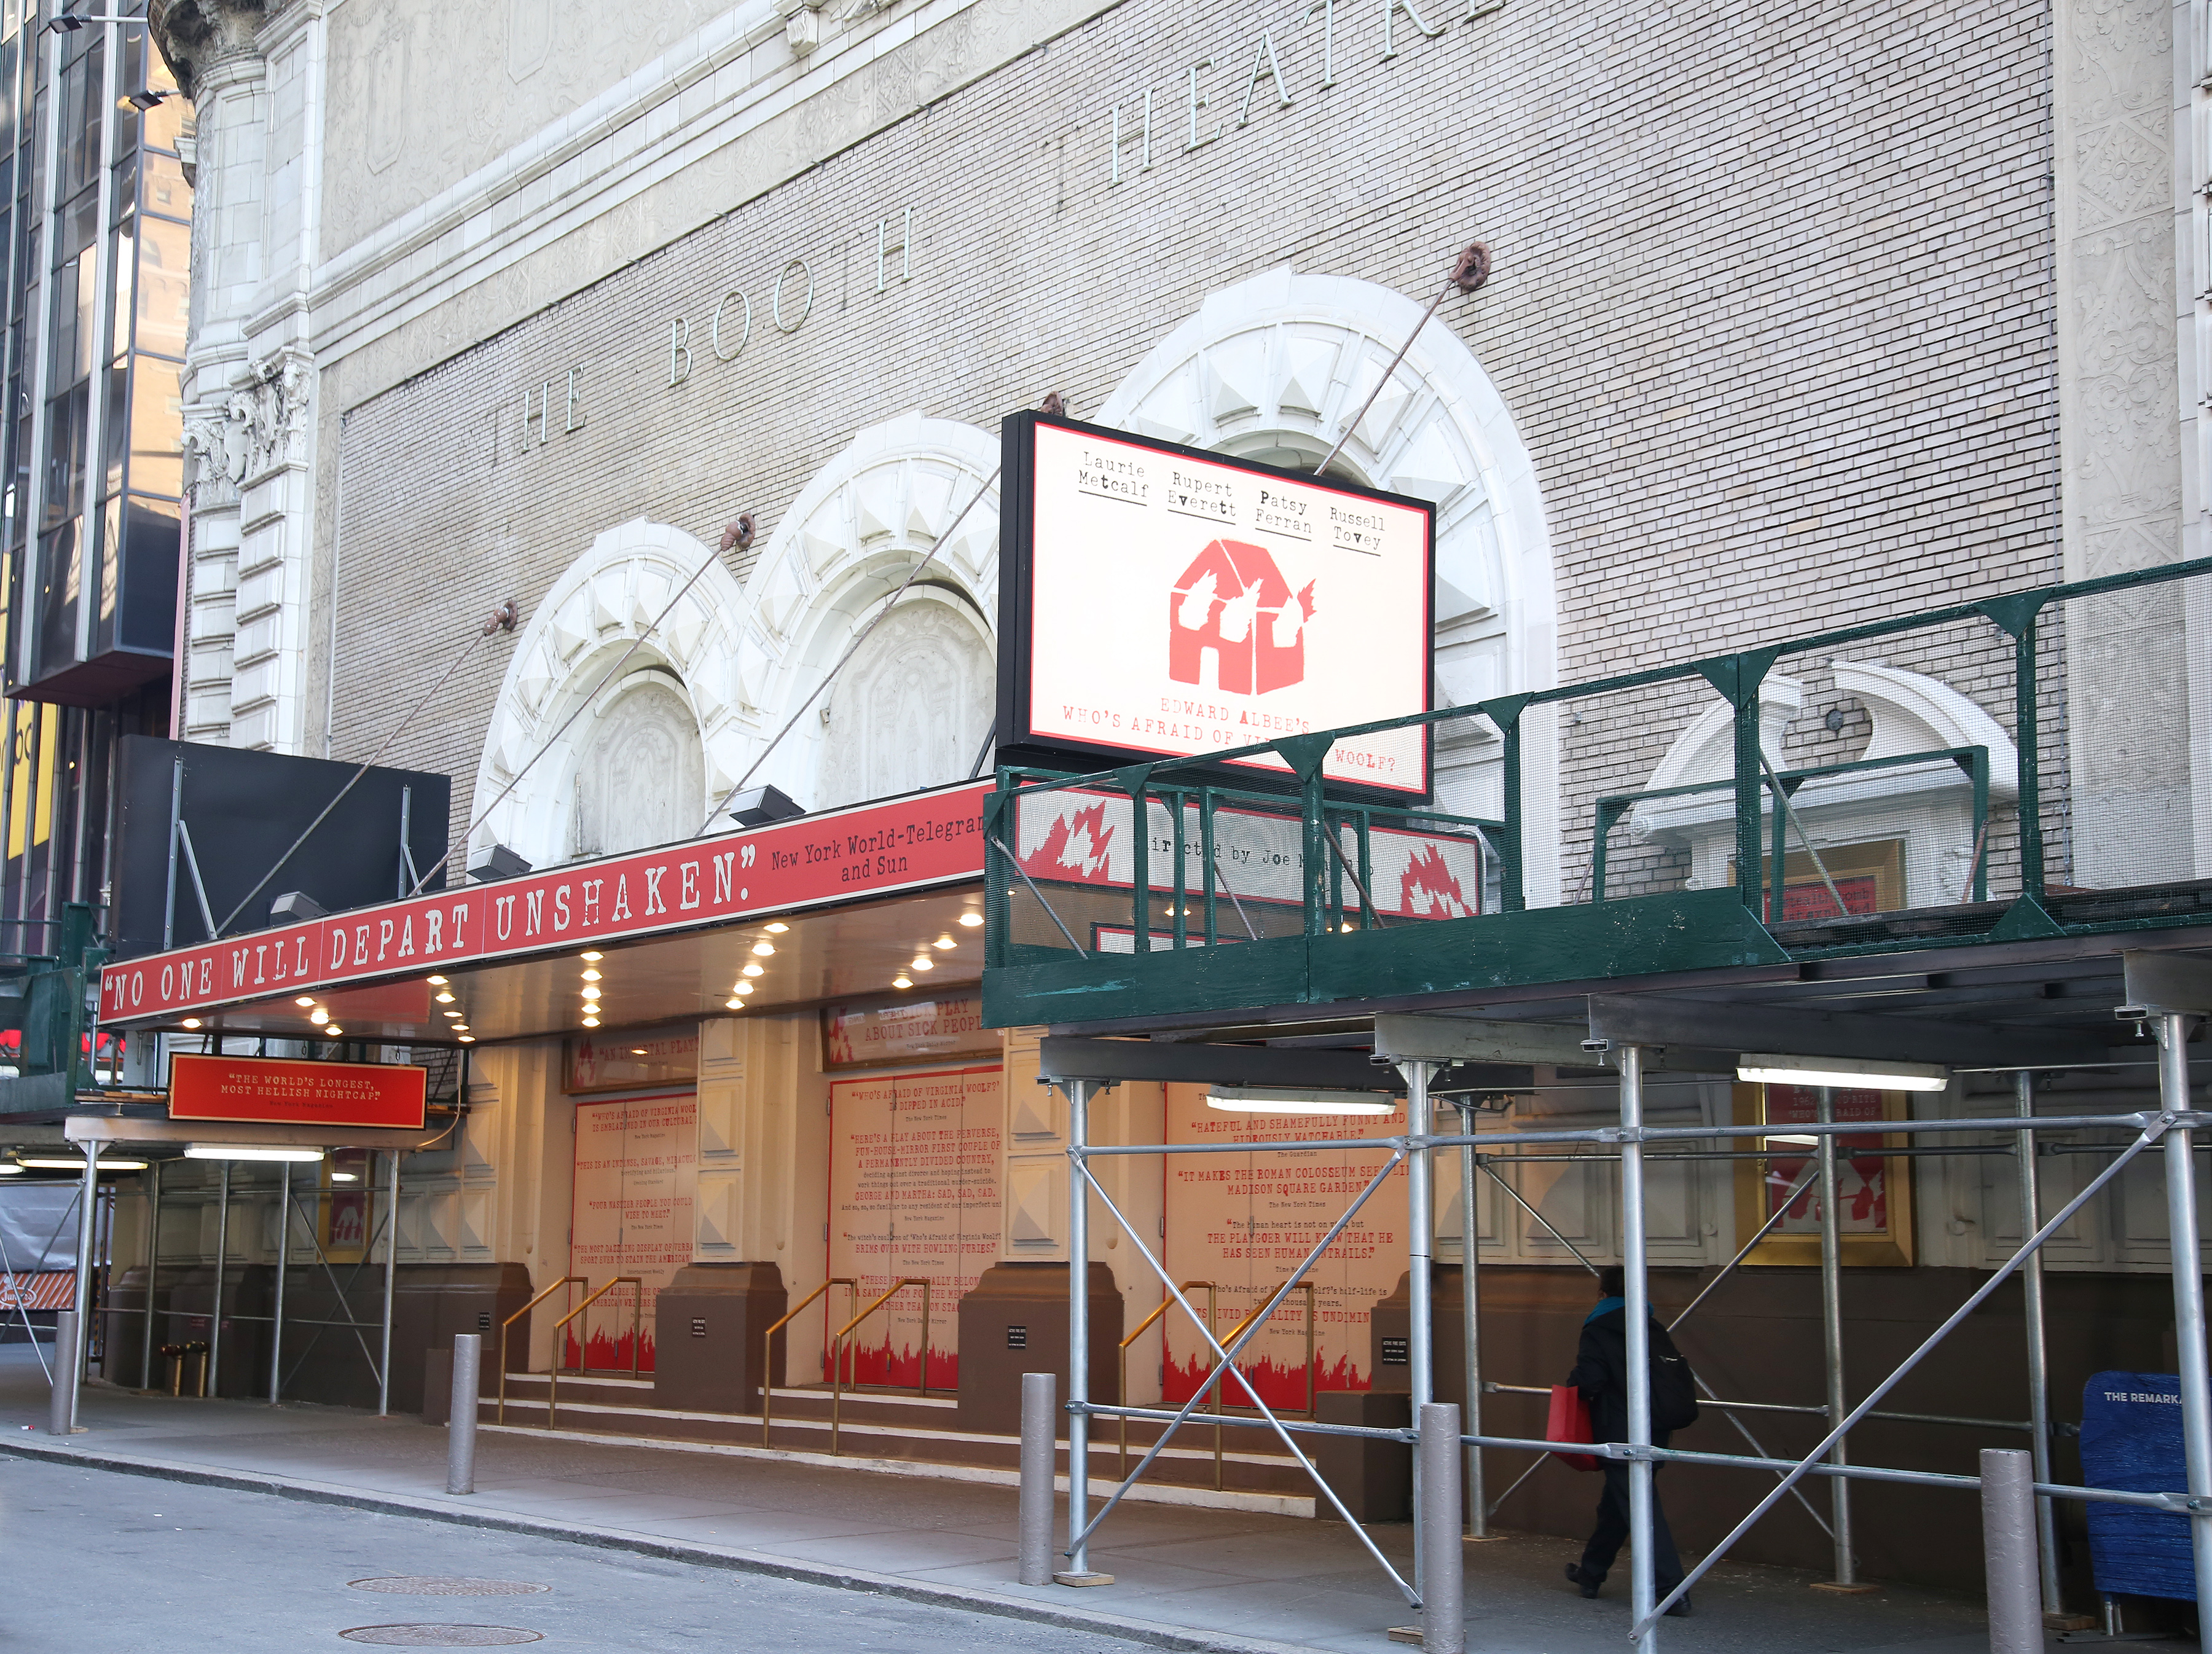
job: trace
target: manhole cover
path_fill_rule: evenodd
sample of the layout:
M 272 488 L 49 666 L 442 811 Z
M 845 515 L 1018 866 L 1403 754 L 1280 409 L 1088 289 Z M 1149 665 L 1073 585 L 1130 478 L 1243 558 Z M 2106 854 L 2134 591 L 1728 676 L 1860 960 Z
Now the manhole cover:
M 366 1578 L 349 1582 L 352 1588 L 382 1593 L 431 1596 L 517 1596 L 545 1592 L 551 1589 L 548 1585 L 526 1582 L 447 1577 L 394 1576 Z
M 541 1634 L 532 1631 L 490 1626 L 424 1624 L 375 1626 L 354 1628 L 340 1632 L 341 1639 L 363 1644 L 410 1647 L 457 1647 L 521 1645 L 542 1640 Z

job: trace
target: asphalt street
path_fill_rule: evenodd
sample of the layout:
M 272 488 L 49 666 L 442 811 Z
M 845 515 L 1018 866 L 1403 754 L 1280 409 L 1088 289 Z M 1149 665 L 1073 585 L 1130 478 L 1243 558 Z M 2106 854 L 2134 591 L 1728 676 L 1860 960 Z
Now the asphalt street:
M 0 1554 L 6 1555 L 10 1587 L 0 1608 L 0 1647 L 13 1654 L 134 1654 L 386 1646 L 483 1646 L 533 1643 L 550 1651 L 776 1650 L 933 1654 L 1022 1649 L 1025 1654 L 1114 1654 L 1139 1646 L 1115 1638 L 864 1592 L 433 1521 L 10 1457 L 0 1457 Z M 434 1588 L 458 1580 L 507 1587 L 502 1594 L 442 1594 Z M 443 1633 L 447 1627 L 500 1628 L 514 1636 Z

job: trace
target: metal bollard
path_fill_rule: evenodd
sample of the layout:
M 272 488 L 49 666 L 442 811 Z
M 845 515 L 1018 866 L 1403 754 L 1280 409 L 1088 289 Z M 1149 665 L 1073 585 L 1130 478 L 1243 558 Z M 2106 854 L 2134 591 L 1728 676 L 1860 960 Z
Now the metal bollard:
M 1981 1493 L 1990 1654 L 2041 1654 L 2045 1646 L 2038 1563 L 2038 1533 L 2031 1453 L 2024 1450 L 1984 1450 L 1980 1454 Z
M 1460 1408 L 1454 1403 L 1426 1403 L 1420 1408 L 1416 1450 L 1420 1469 L 1419 1546 L 1423 1602 L 1421 1619 L 1422 1645 L 1432 1654 L 1462 1654 L 1466 1645 L 1464 1617 Z
M 446 1491 L 450 1494 L 473 1494 L 474 1472 L 480 1389 L 481 1335 L 475 1334 L 459 1334 L 454 1338 Z
M 1057 1432 L 1056 1377 L 1053 1373 L 1026 1373 L 1022 1376 L 1021 1430 L 1018 1522 L 1018 1583 L 1040 1587 L 1052 1583 L 1054 1505 L 1054 1469 Z
M 77 1383 L 77 1316 L 72 1309 L 57 1311 L 52 1377 L 49 1433 L 65 1437 L 72 1432 Z

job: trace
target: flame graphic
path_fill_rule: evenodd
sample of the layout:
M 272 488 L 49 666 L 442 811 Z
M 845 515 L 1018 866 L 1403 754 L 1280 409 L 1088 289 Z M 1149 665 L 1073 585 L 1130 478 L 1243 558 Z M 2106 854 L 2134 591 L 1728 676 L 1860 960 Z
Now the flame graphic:
M 1051 875 L 1072 870 L 1085 879 L 1095 879 L 1106 873 L 1109 844 L 1114 829 L 1106 823 L 1107 801 L 1103 801 L 1055 819 L 1039 848 L 1023 859 L 1024 867 L 1034 874 Z
M 1421 916 L 1470 917 L 1474 910 L 1437 847 L 1427 846 L 1417 850 L 1401 881 L 1401 911 Z

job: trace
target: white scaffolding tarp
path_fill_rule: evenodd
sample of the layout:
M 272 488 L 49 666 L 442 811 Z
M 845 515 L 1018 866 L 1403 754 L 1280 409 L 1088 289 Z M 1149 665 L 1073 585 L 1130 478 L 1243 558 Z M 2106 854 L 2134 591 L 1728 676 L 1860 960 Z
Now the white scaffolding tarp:
M 79 1192 L 76 1184 L 0 1185 L 0 1256 L 13 1272 L 19 1274 L 55 1270 L 73 1271 L 76 1264 L 79 1225 L 71 1211 Z

